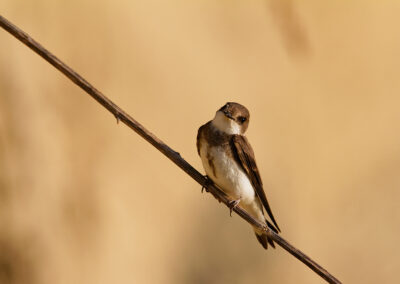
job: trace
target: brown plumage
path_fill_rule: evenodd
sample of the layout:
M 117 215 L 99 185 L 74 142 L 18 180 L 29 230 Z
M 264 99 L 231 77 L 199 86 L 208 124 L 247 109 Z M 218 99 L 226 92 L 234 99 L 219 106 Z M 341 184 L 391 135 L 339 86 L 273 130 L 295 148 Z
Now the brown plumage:
M 277 233 L 280 231 L 267 200 L 258 168 L 255 159 L 254 153 L 252 148 L 244 134 L 248 127 L 250 115 L 247 109 L 242 105 L 235 103 L 227 103 L 217 111 L 215 118 L 199 128 L 197 139 L 197 149 L 202 161 L 207 174 L 214 182 L 222 190 L 233 198 L 238 198 L 238 203 L 245 209 L 250 211 L 261 221 L 266 223 L 271 229 Z M 273 241 L 265 234 L 256 230 L 256 235 L 258 240 L 265 249 L 269 244 L 274 247 Z M 264 218 L 263 208 L 265 209 L 273 224 Z M 253 195 L 249 192 L 249 187 L 253 189 Z M 251 199 L 254 194 L 255 200 Z
M 276 222 L 266 197 L 263 187 L 262 181 L 257 167 L 253 150 L 246 137 L 241 135 L 232 135 L 231 142 L 233 145 L 235 157 L 243 168 L 247 174 L 250 179 L 257 194 L 273 223 L 276 227 L 276 231 L 280 231 L 280 229 Z

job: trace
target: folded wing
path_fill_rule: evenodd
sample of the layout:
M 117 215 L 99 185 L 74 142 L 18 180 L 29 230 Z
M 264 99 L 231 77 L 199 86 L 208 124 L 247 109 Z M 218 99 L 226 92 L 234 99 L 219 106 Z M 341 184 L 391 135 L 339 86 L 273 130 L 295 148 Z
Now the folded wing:
M 244 169 L 252 184 L 258 197 L 273 223 L 276 227 L 277 231 L 280 231 L 279 227 L 276 222 L 269 205 L 264 191 L 262 181 L 257 167 L 253 150 L 246 137 L 241 135 L 233 135 L 231 140 L 232 148 L 236 157 L 235 157 L 237 161 L 242 167 Z

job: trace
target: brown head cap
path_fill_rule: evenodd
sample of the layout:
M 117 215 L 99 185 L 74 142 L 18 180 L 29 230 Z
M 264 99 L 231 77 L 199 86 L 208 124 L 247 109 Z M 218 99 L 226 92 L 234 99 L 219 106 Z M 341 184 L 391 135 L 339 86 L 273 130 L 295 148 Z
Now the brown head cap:
M 247 130 L 249 122 L 250 116 L 249 112 L 246 107 L 238 103 L 232 102 L 228 102 L 218 110 L 224 113 L 224 115 L 238 123 L 241 127 L 241 132 L 242 134 Z

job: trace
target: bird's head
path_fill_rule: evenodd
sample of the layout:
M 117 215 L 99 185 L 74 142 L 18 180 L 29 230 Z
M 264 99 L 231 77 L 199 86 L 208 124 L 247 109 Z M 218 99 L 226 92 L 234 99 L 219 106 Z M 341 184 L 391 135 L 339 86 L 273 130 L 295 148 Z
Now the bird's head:
M 244 134 L 248 127 L 250 115 L 246 107 L 240 104 L 232 102 L 228 102 L 222 107 L 217 111 L 212 123 L 217 129 L 223 132 L 231 135 L 236 134 Z

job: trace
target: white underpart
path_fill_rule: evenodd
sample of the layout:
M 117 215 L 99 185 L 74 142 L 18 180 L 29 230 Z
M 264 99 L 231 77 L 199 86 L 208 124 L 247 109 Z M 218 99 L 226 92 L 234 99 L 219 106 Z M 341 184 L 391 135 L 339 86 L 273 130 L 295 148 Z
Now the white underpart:
M 212 121 L 213 126 L 215 127 L 219 130 L 230 135 L 239 134 L 241 134 L 240 129 L 241 128 L 239 124 L 235 121 L 226 117 L 222 111 L 217 111 L 216 115 Z
M 204 140 L 201 144 L 200 154 L 206 174 L 213 180 L 215 184 L 229 196 L 233 200 L 241 199 L 239 205 L 259 221 L 265 223 L 265 218 L 262 212 L 260 201 L 255 196 L 255 191 L 249 179 L 243 170 L 233 159 L 227 156 L 223 147 L 219 146 L 210 147 Z M 209 164 L 207 154 L 212 157 L 216 175 L 214 175 L 213 169 Z

